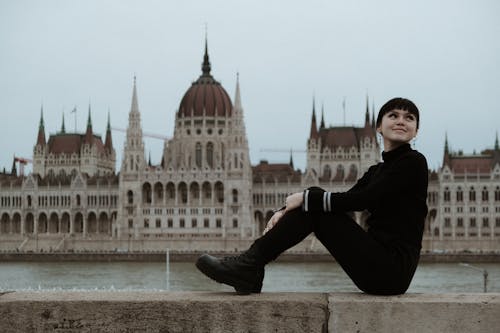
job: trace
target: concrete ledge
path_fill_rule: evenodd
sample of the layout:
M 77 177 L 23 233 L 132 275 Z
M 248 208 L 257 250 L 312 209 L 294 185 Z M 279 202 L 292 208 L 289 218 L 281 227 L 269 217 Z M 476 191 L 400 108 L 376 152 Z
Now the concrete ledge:
M 0 332 L 171 332 L 323 332 L 327 330 L 328 315 L 327 294 L 285 293 L 264 293 L 259 295 L 241 296 L 230 293 L 199 293 L 135 292 L 14 292 L 0 296 Z
M 328 332 L 497 332 L 500 325 L 500 293 L 478 294 L 410 294 L 390 297 L 372 296 L 360 293 L 263 293 L 258 295 L 240 296 L 230 293 L 172 292 L 108 292 L 98 291 L 80 292 L 59 291 L 55 292 L 16 292 L 0 293 L 0 332 Z
M 328 327 L 330 332 L 455 332 L 500 332 L 500 293 L 474 294 L 407 294 L 399 296 L 370 296 L 362 294 L 337 294 L 329 295 L 329 309 L 330 315 Z

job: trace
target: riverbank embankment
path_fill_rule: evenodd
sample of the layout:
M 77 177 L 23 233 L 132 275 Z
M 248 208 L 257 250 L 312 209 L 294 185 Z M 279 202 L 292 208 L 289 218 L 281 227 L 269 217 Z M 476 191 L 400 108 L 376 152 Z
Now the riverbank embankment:
M 239 296 L 232 292 L 217 293 L 197 292 L 110 292 L 98 291 L 80 292 L 60 291 L 54 292 L 9 292 L 0 294 L 0 332 L 7 332 L 288 332 L 446 332 L 497 332 L 500 325 L 500 293 L 478 294 L 408 294 L 396 296 L 375 296 L 359 293 L 267 293 Z
M 166 252 L 45 252 L 41 253 L 27 252 L 0 252 L 0 262 L 55 262 L 76 261 L 87 262 L 118 262 L 122 261 L 139 262 L 166 262 Z M 500 263 L 500 253 L 484 253 L 480 254 L 474 253 L 421 253 L 421 262 L 432 263 L 459 263 L 463 262 L 472 263 Z M 283 262 L 327 262 L 334 261 L 331 255 L 324 253 L 294 253 L 286 252 L 279 257 L 276 261 Z M 173 262 L 190 262 L 195 261 L 202 252 L 183 252 L 169 251 L 169 260 Z M 210 253 L 217 256 L 234 255 L 237 252 L 212 252 Z

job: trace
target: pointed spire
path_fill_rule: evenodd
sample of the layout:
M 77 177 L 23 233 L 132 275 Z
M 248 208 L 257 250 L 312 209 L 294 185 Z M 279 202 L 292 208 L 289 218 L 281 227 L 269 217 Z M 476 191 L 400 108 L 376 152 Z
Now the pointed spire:
M 445 154 L 448 154 L 449 152 L 448 140 L 447 135 L 447 131 L 445 134 L 445 145 L 444 150 Z
M 136 81 L 136 77 L 134 74 L 133 92 L 131 107 L 131 112 L 134 113 L 139 112 L 138 101 L 137 96 Z
M 320 130 L 325 128 L 324 113 L 324 104 L 322 103 L 321 115 Z
M 237 73 L 237 77 L 235 94 L 234 105 L 235 109 L 240 110 L 242 109 L 240 92 L 239 79 L 239 73 Z
M 93 140 L 92 119 L 91 121 L 91 106 L 89 102 L 88 118 L 87 123 L 87 127 L 86 131 L 85 138 L 84 142 L 88 144 L 92 144 Z
M 210 76 L 211 67 L 208 54 L 208 47 L 207 34 L 205 37 L 205 52 L 202 65 L 202 70 L 203 76 Z
M 41 113 L 39 125 L 39 129 L 37 139 L 37 145 L 45 145 L 46 143 L 44 127 L 43 110 L 43 104 L 41 107 Z
M 316 139 L 319 137 L 318 132 L 316 121 L 315 102 L 315 100 L 313 96 L 313 101 L 312 118 L 310 134 L 310 139 Z
M 292 149 L 290 149 L 290 159 L 289 164 L 292 169 L 294 169 L 293 157 L 292 153 Z
M 88 113 L 87 128 L 92 127 L 91 112 L 91 106 L 89 103 Z
M 107 152 L 112 152 L 113 149 L 111 132 L 110 119 L 110 113 L 108 110 L 108 116 L 106 133 L 105 142 L 105 148 L 109 151 Z
M 366 100 L 366 104 L 365 121 L 365 126 L 369 126 L 370 125 L 370 121 L 369 106 L 369 98 L 367 93 Z
M 443 166 L 446 165 L 450 165 L 450 158 L 448 142 L 447 133 L 446 131 L 445 136 L 445 144 L 444 151 L 443 162 Z
M 62 118 L 62 124 L 60 133 L 63 134 L 65 133 L 65 120 L 64 113 L 63 111 Z
M 149 151 L 148 166 L 152 167 L 150 166 L 152 166 L 151 159 L 151 151 Z
M 499 150 L 500 150 L 498 135 L 498 131 L 496 134 L 496 137 L 495 142 L 494 149 L 498 151 Z
M 11 172 L 12 175 L 17 176 L 16 160 L 16 159 L 15 155 L 13 158 L 13 162 Z

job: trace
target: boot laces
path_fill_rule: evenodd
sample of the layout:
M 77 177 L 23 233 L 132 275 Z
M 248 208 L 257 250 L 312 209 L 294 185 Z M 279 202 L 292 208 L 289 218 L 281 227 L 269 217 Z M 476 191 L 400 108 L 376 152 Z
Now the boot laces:
M 245 255 L 245 253 L 240 254 L 235 256 L 227 256 L 222 258 L 221 261 L 223 262 L 227 262 L 244 261 L 248 261 L 248 256 Z

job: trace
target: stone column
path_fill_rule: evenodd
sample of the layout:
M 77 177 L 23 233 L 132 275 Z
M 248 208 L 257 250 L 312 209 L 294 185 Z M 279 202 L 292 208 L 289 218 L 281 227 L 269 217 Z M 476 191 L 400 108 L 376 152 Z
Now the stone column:
M 70 227 L 69 232 L 71 236 L 74 232 L 74 219 L 71 218 L 71 215 L 69 215 L 69 229 Z
M 87 235 L 88 226 L 87 225 L 88 221 L 87 220 L 87 215 L 83 215 L 82 213 L 83 223 L 82 237 L 83 235 L 84 239 Z
M 38 235 L 38 217 L 35 213 L 33 216 L 33 233 L 34 235 Z

